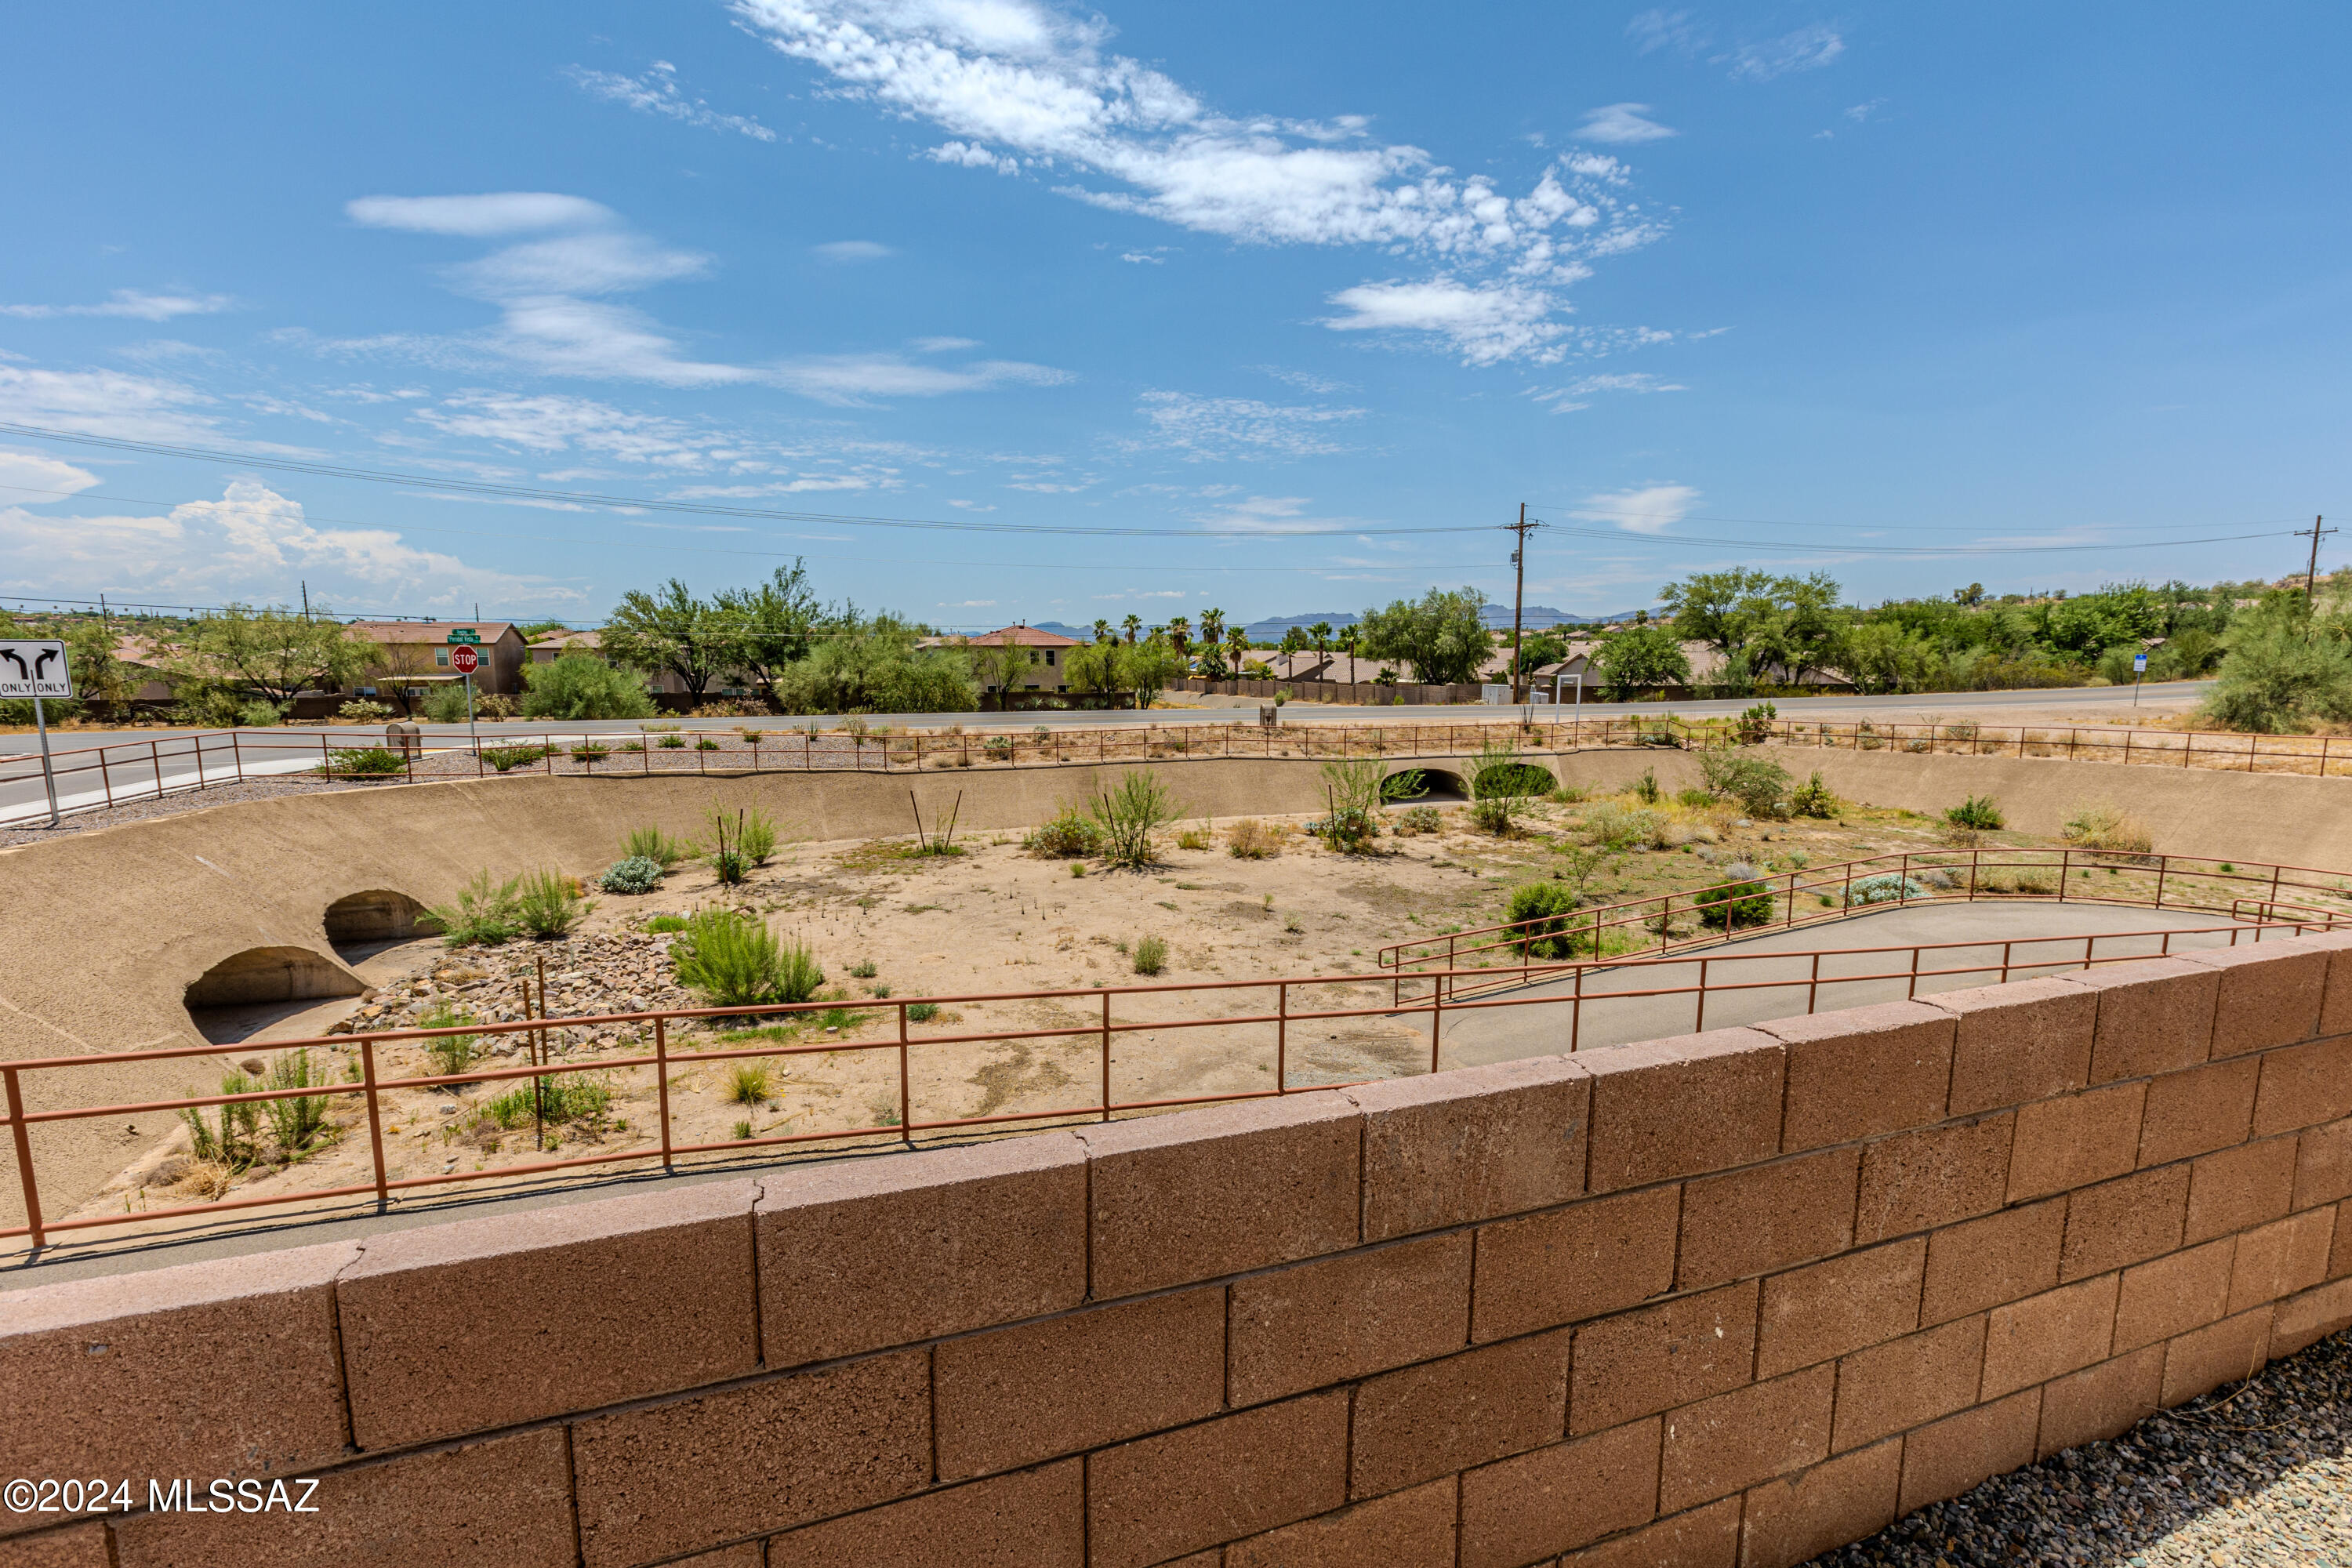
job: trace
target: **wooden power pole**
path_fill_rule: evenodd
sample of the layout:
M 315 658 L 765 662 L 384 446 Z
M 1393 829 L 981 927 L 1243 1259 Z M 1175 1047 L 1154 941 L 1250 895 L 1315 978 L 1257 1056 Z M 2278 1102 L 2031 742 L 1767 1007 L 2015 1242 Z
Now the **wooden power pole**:
M 1528 520 L 1526 503 L 1521 502 L 1517 522 L 1507 527 L 1516 533 L 1517 544 L 1512 555 L 1515 573 L 1514 615 L 1510 666 L 1511 677 L 1511 702 L 1517 706 L 1523 699 L 1524 671 L 1521 667 L 1521 650 L 1526 546 L 1529 531 L 1543 525 Z
M 2315 581 L 2316 559 L 2321 537 L 2325 533 L 2331 533 L 2337 531 L 2323 529 L 2324 517 L 2315 515 L 2313 529 L 2305 531 L 2294 531 L 2297 535 L 2308 535 L 2312 542 L 2306 577 L 2306 608 L 2315 612 Z

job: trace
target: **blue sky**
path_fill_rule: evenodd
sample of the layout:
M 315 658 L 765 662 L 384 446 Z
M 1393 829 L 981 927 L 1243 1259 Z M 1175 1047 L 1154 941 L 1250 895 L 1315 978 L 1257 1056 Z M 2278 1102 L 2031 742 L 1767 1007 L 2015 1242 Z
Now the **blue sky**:
M 1355 609 L 1442 582 L 1509 592 L 1505 522 L 1531 502 L 1530 600 L 1588 612 L 1642 603 L 1668 577 L 1736 561 L 1834 572 L 1855 596 L 2275 574 L 2302 560 L 2289 530 L 2341 502 L 2347 399 L 2346 143 L 2334 75 L 2352 19 L 2321 5 L 1603 6 L 1194 4 L 1089 12 L 1005 0 L 700 0 L 654 5 L 31 9 L 12 16 L 0 198 L 15 220 L 0 262 L 0 422 L 233 454 L 193 458 L 0 435 L 0 593 L 197 604 L 311 596 L 352 612 L 553 614 L 593 622 L 626 587 L 672 574 L 714 588 L 803 553 L 823 593 L 949 625 Z M 614 508 L 338 479 L 272 461 L 658 501 L 979 525 L 968 531 Z

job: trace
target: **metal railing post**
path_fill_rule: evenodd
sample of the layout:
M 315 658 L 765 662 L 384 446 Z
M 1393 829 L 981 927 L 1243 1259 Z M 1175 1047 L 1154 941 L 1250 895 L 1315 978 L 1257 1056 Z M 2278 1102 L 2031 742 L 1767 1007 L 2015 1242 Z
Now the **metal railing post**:
M 911 1130 L 910 1051 L 908 1035 L 908 1003 L 901 1001 L 897 1004 L 898 1016 L 899 1080 L 899 1120 L 902 1142 L 911 1146 Z
M 1102 1018 L 1100 1036 L 1101 1118 L 1106 1123 L 1110 1120 L 1111 1094 L 1111 995 L 1106 989 L 1101 994 Z
M 666 1019 L 657 1016 L 655 1020 L 655 1043 L 657 1110 L 662 1163 L 666 1172 L 672 1169 L 672 1139 L 666 1033 Z
M 45 1244 L 44 1222 L 39 1203 L 28 1131 L 17 1068 L 0 1068 L 0 1077 L 5 1077 L 6 1104 L 32 1246 L 37 1249 Z
M 360 1044 L 376 1200 L 380 1210 L 388 1207 L 388 1177 L 383 1152 L 375 1062 L 373 1039 L 362 1039 Z
M 1439 1062 L 1443 1009 L 1444 995 L 1442 987 L 1433 988 L 1432 1000 L 1431 1050 L 1431 1072 L 1434 1075 L 1439 1069 Z
M 1278 1094 L 1286 1093 L 1286 1037 L 1287 1016 L 1287 981 L 1277 981 L 1277 1041 L 1276 1083 Z

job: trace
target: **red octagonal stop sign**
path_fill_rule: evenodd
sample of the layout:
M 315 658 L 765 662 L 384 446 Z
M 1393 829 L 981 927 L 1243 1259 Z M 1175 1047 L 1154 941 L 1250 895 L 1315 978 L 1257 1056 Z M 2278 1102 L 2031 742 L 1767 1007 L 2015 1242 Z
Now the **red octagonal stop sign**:
M 470 675 L 478 668 L 478 655 L 477 649 L 470 646 L 459 645 L 451 648 L 451 666 L 457 673 Z

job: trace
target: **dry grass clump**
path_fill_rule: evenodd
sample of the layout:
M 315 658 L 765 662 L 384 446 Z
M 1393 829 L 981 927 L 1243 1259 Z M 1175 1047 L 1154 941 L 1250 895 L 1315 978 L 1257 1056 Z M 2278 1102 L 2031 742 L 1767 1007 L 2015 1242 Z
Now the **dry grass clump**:
M 1283 826 L 1251 818 L 1235 822 L 1226 831 L 1228 853 L 1234 858 L 1248 859 L 1263 859 L 1279 855 L 1286 830 Z
M 2088 849 L 2142 854 L 2152 852 L 2152 835 L 2144 822 L 2108 801 L 2097 801 L 2080 805 L 2063 826 L 2062 835 L 2067 843 Z

